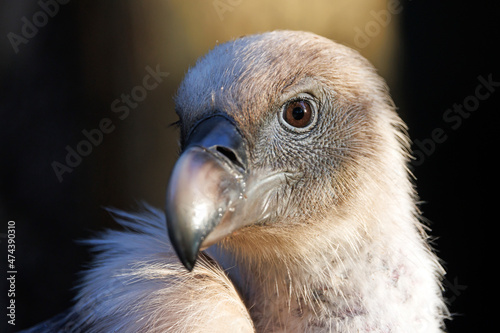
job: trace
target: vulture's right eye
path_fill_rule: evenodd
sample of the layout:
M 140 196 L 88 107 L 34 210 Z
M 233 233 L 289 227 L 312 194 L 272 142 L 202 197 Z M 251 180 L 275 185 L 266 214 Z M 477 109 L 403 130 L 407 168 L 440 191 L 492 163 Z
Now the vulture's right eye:
M 297 132 L 302 132 L 306 130 L 315 122 L 316 116 L 315 104 L 307 98 L 300 98 L 289 101 L 285 104 L 283 106 L 282 110 L 281 121 L 287 128 Z
M 297 100 L 299 101 L 294 101 L 288 104 L 285 109 L 283 117 L 286 122 L 290 125 L 294 127 L 301 128 L 306 127 L 310 122 L 312 118 L 312 112 L 310 104 L 304 100 Z

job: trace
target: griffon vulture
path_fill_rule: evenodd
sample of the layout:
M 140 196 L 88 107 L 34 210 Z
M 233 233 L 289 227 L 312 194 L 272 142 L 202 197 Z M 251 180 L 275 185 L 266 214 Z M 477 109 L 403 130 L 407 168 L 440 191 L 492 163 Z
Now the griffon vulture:
M 240 38 L 217 46 L 189 70 L 176 95 L 176 111 L 179 117 L 181 153 L 172 173 L 166 194 L 166 212 L 146 206 L 138 213 L 111 212 L 126 230 L 108 232 L 89 242 L 97 253 L 92 268 L 85 272 L 73 307 L 67 312 L 34 328 L 32 332 L 251 332 L 440 332 L 447 314 L 440 283 L 444 271 L 429 247 L 416 204 L 416 196 L 406 165 L 409 158 L 409 140 L 384 83 L 369 63 L 355 51 L 312 33 L 285 31 L 276 31 Z

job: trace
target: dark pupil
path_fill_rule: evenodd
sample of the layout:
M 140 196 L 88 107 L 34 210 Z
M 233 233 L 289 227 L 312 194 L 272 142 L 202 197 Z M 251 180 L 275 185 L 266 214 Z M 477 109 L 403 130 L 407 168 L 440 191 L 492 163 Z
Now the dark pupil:
M 304 116 L 304 109 L 301 107 L 295 107 L 292 111 L 292 117 L 296 120 L 301 120 Z

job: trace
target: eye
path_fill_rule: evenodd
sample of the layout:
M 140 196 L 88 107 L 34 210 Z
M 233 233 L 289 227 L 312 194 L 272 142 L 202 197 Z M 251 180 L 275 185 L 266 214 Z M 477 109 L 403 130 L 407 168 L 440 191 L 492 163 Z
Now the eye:
M 303 128 L 309 125 L 313 117 L 312 110 L 311 106 L 309 102 L 305 100 L 296 100 L 289 103 L 285 105 L 283 113 L 283 118 L 285 122 L 292 126 L 296 128 Z

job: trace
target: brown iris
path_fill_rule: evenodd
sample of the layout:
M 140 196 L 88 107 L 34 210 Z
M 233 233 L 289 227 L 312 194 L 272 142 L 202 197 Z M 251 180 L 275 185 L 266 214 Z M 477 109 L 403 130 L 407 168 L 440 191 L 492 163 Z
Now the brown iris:
M 294 127 L 301 128 L 305 127 L 310 124 L 312 117 L 312 112 L 310 104 L 304 100 L 298 100 L 288 103 L 285 109 L 283 117 L 286 122 L 290 125 Z

